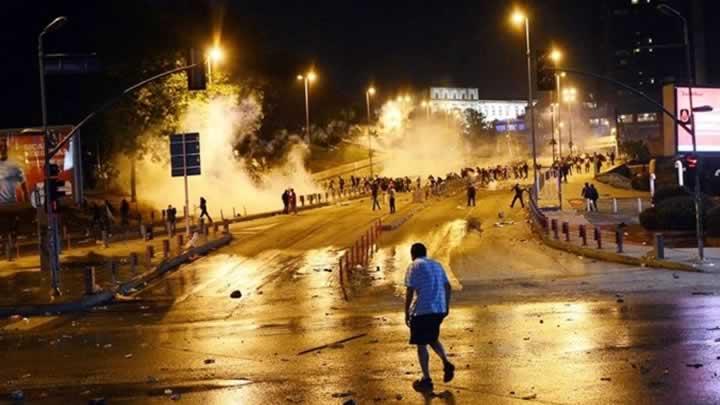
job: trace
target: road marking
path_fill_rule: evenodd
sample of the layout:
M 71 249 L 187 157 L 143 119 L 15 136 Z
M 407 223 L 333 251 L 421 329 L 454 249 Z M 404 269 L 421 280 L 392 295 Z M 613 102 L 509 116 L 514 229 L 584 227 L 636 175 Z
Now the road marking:
M 20 332 L 29 331 L 42 326 L 51 322 L 59 318 L 55 316 L 43 316 L 39 317 L 24 318 L 22 319 L 4 326 L 0 330 L 10 332 Z

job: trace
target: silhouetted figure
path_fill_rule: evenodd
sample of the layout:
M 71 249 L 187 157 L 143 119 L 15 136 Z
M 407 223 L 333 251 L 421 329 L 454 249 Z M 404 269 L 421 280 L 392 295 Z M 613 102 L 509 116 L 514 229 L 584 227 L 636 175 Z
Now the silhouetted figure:
M 523 194 L 524 190 L 524 189 L 519 186 L 519 183 L 515 183 L 517 184 L 511 189 L 515 192 L 513 199 L 511 203 L 511 208 L 514 208 L 515 203 L 519 200 L 522 208 L 524 208 Z
M 205 197 L 200 197 L 200 206 L 201 212 L 199 218 L 200 219 L 204 218 L 202 217 L 207 217 L 208 221 L 211 223 L 213 222 L 207 210 L 207 203 L 206 199 L 203 198 Z

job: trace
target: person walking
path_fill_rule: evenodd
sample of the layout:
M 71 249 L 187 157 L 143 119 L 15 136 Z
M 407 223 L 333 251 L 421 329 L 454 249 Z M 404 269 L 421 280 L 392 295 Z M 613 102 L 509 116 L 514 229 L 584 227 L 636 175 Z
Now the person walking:
M 455 367 L 449 360 L 444 348 L 439 339 L 441 322 L 448 316 L 451 296 L 451 287 L 445 271 L 440 263 L 428 258 L 426 247 L 420 243 L 414 243 L 411 248 L 412 263 L 408 267 L 405 277 L 406 294 L 405 305 L 405 322 L 410 330 L 410 337 L 409 344 L 417 346 L 417 354 L 423 377 L 413 383 L 413 388 L 418 391 L 425 392 L 433 392 L 433 384 L 429 368 L 429 354 L 427 348 L 428 344 L 443 362 L 444 382 L 450 382 L 454 377 Z
M 388 191 L 389 205 L 390 212 L 391 214 L 396 212 L 396 207 L 395 203 L 396 199 L 396 193 L 395 188 L 391 186 Z
M 283 212 L 284 214 L 288 214 L 289 212 L 289 193 L 288 189 L 285 189 L 281 197 L 283 203 L 284 209 L 283 207 Z
M 129 225 L 129 221 L 130 207 L 128 202 L 125 198 L 121 202 L 120 210 L 121 220 L 121 224 L 123 227 L 127 227 Z
M 376 207 L 379 211 L 381 208 L 380 204 L 378 200 L 379 188 L 378 182 L 374 181 L 371 186 L 372 204 L 372 210 L 375 211 Z
M 213 222 L 207 210 L 207 202 L 205 198 L 204 197 L 200 197 L 200 208 L 201 212 L 199 218 L 200 219 L 202 219 L 205 215 L 211 224 Z
M 517 184 L 512 188 L 512 191 L 514 191 L 514 196 L 510 207 L 514 209 L 515 202 L 519 200 L 522 208 L 524 208 L 523 194 L 524 190 L 523 188 L 519 186 L 519 183 L 515 183 Z
M 476 205 L 476 189 L 473 183 L 469 183 L 467 189 L 467 206 L 470 207 L 475 207 Z
M 297 197 L 295 192 L 293 188 L 290 188 L 288 195 L 289 199 L 289 206 L 290 210 L 293 214 L 297 215 Z
M 170 235 L 174 235 L 175 231 L 176 221 L 176 214 L 177 210 L 170 204 L 169 204 L 166 210 L 166 221 L 167 231 Z
M 591 203 L 591 210 L 597 212 L 598 212 L 597 203 L 597 202 L 599 198 L 599 194 L 597 190 L 594 185 L 595 184 L 590 184 L 589 191 L 589 196 Z

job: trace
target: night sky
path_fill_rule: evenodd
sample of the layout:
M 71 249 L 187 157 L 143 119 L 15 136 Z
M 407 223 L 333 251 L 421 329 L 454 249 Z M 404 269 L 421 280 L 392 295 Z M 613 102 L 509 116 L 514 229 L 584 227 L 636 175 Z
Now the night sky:
M 427 2 L 405 1 L 307 2 L 188 0 L 71 1 L 67 0 L 21 1 L 3 1 L 3 22 L 0 44 L 5 56 L 0 77 L 5 96 L 0 111 L 0 125 L 5 128 L 36 125 L 40 123 L 36 39 L 42 27 L 58 15 L 67 15 L 71 22 L 61 30 L 47 37 L 47 52 L 96 52 L 104 66 L 122 66 L 128 73 L 136 65 L 139 71 L 119 77 L 108 72 L 87 76 L 49 77 L 50 119 L 53 124 L 75 122 L 105 98 L 143 75 L 140 68 L 148 57 L 193 45 L 200 47 L 208 44 L 214 32 L 220 32 L 223 44 L 230 50 L 224 69 L 229 69 L 234 77 L 260 79 L 267 83 L 268 97 L 275 99 L 277 120 L 291 126 L 302 125 L 303 107 L 302 88 L 294 76 L 314 65 L 320 79 L 312 89 L 312 108 L 319 120 L 331 118 L 342 108 L 353 107 L 360 113 L 364 107 L 364 89 L 371 81 L 378 89 L 380 98 L 397 95 L 401 91 L 420 91 L 432 85 L 445 85 L 478 87 L 482 98 L 524 98 L 526 85 L 523 33 L 510 25 L 508 16 L 515 4 L 508 1 Z M 595 21 L 587 1 L 567 0 L 538 0 L 532 8 L 534 41 L 540 48 L 553 41 L 568 51 L 568 64 L 586 68 L 594 65 L 592 28 Z

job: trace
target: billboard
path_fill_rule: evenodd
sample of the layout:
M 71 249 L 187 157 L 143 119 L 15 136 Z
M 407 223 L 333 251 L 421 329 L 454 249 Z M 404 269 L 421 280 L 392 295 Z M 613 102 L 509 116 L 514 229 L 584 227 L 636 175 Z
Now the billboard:
M 42 129 L 16 129 L 0 130 L 0 205 L 30 205 L 32 193 L 44 185 L 44 147 Z M 52 162 L 58 165 L 60 172 L 59 178 L 65 181 L 65 190 L 72 190 L 73 172 L 73 145 L 71 141 L 53 157 Z M 49 130 L 51 138 L 60 139 L 69 133 L 72 127 L 51 127 Z
M 692 104 L 695 112 L 693 122 L 691 122 L 689 92 L 687 87 L 675 87 L 675 115 L 683 122 L 694 127 L 698 152 L 709 152 L 720 153 L 720 88 L 692 87 Z M 677 140 L 677 152 L 692 152 L 692 135 L 678 124 L 676 128 Z

